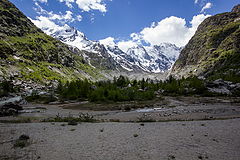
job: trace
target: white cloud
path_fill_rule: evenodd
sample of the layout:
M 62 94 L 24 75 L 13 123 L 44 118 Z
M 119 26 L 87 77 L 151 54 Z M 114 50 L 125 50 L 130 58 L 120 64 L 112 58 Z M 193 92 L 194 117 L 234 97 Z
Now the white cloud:
M 190 22 L 192 26 L 191 29 L 194 29 L 196 31 L 198 26 L 207 18 L 211 15 L 207 15 L 201 14 L 200 15 L 194 16 L 191 21 L 192 22 Z
M 116 45 L 114 41 L 115 39 L 113 37 L 109 37 L 101 40 L 99 40 L 100 43 L 104 45 L 115 46 Z
M 106 4 L 102 2 L 104 0 L 76 0 L 76 3 L 80 9 L 84 10 L 82 11 L 87 11 L 87 12 L 91 10 L 99 10 L 100 12 L 104 12 L 108 11 L 106 9 Z
M 80 15 L 79 14 L 76 18 L 77 21 L 82 21 L 82 16 Z
M 156 45 L 160 43 L 160 42 L 164 42 L 173 43 L 181 46 L 185 44 L 185 41 L 183 41 L 185 34 L 187 31 L 186 23 L 185 19 L 180 18 L 172 16 L 167 18 L 166 18 L 158 23 L 157 26 L 153 27 L 152 26 L 150 27 L 145 28 L 140 32 L 140 36 L 141 36 L 143 40 L 153 45 Z
M 52 12 L 48 12 L 48 16 L 50 20 L 57 20 L 63 23 L 68 22 L 72 22 L 76 20 L 72 17 L 72 14 L 74 14 L 70 11 L 66 11 L 66 14 L 65 15 L 59 14 L 55 14 Z
M 47 3 L 49 1 L 47 0 L 33 0 L 36 1 L 43 3 Z
M 75 17 L 73 17 L 73 13 L 70 11 L 66 11 L 65 14 L 62 14 L 61 12 L 58 14 L 53 13 L 53 11 L 47 11 L 40 6 L 36 1 L 35 4 L 36 8 L 34 8 L 36 12 L 40 15 L 49 19 L 49 20 L 53 20 L 58 22 L 59 23 L 63 24 L 65 23 L 69 23 L 73 22 L 77 20 L 77 21 L 81 21 L 83 16 L 79 15 Z
M 197 4 L 198 2 L 198 0 L 195 0 L 194 3 Z
M 182 46 L 186 45 L 197 29 L 198 25 L 206 18 L 210 16 L 211 15 L 207 15 L 199 14 L 201 15 L 194 16 L 190 23 L 192 25 L 189 27 L 185 24 L 187 23 L 185 19 L 177 17 L 172 16 L 164 19 L 157 23 L 151 23 L 153 24 L 149 27 L 144 28 L 140 33 L 135 33 L 131 34 L 132 41 L 135 42 L 145 41 L 151 45 L 158 45 L 165 42 L 174 44 L 178 46 Z
M 74 0 L 57 0 L 60 2 L 65 2 L 65 3 L 69 8 L 73 8 L 72 4 L 70 4 L 76 1 Z
M 206 9 L 210 9 L 213 5 L 213 4 L 209 2 L 210 3 L 206 3 L 206 5 L 202 8 L 201 13 L 205 11 Z
M 118 46 L 122 51 L 127 52 L 128 49 L 134 47 L 136 47 L 138 44 L 135 42 L 131 40 L 127 41 L 121 41 L 117 43 Z
M 56 31 L 60 29 L 61 27 L 53 22 L 54 21 L 49 20 L 49 18 L 42 16 L 38 16 L 36 20 L 30 19 L 37 27 L 42 29 L 47 31 L 45 32 L 48 34 L 50 34 L 50 30 L 52 30 Z

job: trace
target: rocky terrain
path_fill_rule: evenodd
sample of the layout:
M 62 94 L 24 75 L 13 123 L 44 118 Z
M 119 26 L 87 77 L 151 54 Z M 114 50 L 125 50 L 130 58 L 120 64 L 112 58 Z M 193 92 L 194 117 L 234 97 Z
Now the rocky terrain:
M 181 52 L 179 58 L 174 65 L 172 69 L 171 75 L 178 77 L 187 77 L 192 75 L 203 76 L 208 77 L 212 79 L 216 79 L 220 78 L 231 81 L 235 81 L 239 80 L 240 73 L 239 69 L 240 63 L 239 59 L 240 51 L 240 27 L 239 29 L 240 21 L 240 5 L 238 5 L 233 8 L 231 12 L 224 13 L 213 16 L 206 19 L 198 28 L 195 34 L 189 42 Z

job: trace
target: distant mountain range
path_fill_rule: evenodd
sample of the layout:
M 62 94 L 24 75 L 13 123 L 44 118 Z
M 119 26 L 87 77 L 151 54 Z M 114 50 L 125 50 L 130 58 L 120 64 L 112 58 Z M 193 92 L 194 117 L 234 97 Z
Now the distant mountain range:
M 181 49 L 173 44 L 163 43 L 159 45 L 151 46 L 145 46 L 139 45 L 135 47 L 128 48 L 127 52 L 122 51 L 117 45 L 102 44 L 98 41 L 92 41 L 88 39 L 83 33 L 79 31 L 74 28 L 67 25 L 63 26 L 57 30 L 54 30 L 50 28 L 45 27 L 41 28 L 44 32 L 53 37 L 71 46 L 73 46 L 81 50 L 85 51 L 84 57 L 87 62 L 94 67 L 99 67 L 104 70 L 114 70 L 124 72 L 132 72 L 130 71 L 138 72 L 157 73 L 164 72 L 170 69 L 174 63 L 177 59 Z
M 125 52 L 120 49 L 117 45 L 109 44 L 102 44 L 98 41 L 89 41 L 83 33 L 67 25 L 54 30 L 46 27 L 41 29 L 37 28 L 31 21 L 8 0 L 0 0 L 0 82 L 5 79 L 14 81 L 14 84 L 21 85 L 26 88 L 42 88 L 43 85 L 48 86 L 56 84 L 60 80 L 65 81 L 70 81 L 74 79 L 88 79 L 94 81 L 110 79 L 122 73 L 129 77 L 138 78 L 147 78 L 150 76 L 157 80 L 164 79 L 167 72 L 171 70 L 170 74 L 179 78 L 184 77 L 188 77 L 193 75 L 211 80 L 221 79 L 234 82 L 240 82 L 240 5 L 235 6 L 232 11 L 220 14 L 207 18 L 198 28 L 195 34 L 189 42 L 183 49 L 171 44 L 165 43 L 153 46 L 146 46 L 140 45 L 130 48 Z M 38 84 L 37 87 L 30 83 Z

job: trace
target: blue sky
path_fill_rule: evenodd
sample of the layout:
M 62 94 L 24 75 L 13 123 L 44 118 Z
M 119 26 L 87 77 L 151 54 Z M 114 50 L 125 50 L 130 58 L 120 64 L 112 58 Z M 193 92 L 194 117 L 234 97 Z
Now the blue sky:
M 50 17 L 52 16 L 51 21 L 59 25 L 67 24 L 75 27 L 86 35 L 90 40 L 101 40 L 110 37 L 116 41 L 122 41 L 127 42 L 131 40 L 136 42 L 143 41 L 150 44 L 156 44 L 165 41 L 175 43 L 180 46 L 185 44 L 196 30 L 197 26 L 193 26 L 190 22 L 192 21 L 194 16 L 201 15 L 195 19 L 200 19 L 199 23 L 209 15 L 230 11 L 234 5 L 238 4 L 240 0 L 9 0 L 12 2 L 27 16 L 34 20 L 41 16 Z M 173 39 L 175 38 L 169 38 L 168 36 L 172 36 L 177 33 L 173 32 L 169 35 L 166 33 L 162 33 L 165 27 L 162 25 L 167 25 L 170 29 L 172 27 L 168 25 L 180 21 L 172 26 L 177 26 L 184 25 L 180 28 L 176 28 L 176 32 L 185 32 L 179 36 L 188 36 L 184 41 L 178 44 Z M 167 36 L 164 38 L 159 40 L 155 37 L 155 41 L 150 39 L 154 36 L 152 32 L 161 33 L 157 34 L 161 37 Z M 157 28 L 161 21 L 168 20 L 167 22 L 161 24 L 161 26 Z M 166 30 L 165 32 L 170 32 L 170 30 Z

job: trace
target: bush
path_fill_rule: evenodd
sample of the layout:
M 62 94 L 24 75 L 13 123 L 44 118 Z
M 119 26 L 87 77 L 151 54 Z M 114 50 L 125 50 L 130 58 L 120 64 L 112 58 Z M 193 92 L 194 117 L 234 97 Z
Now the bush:
M 0 82 L 0 97 L 7 96 L 9 93 L 14 92 L 15 92 L 14 87 L 14 86 L 11 81 L 3 80 L 5 81 Z

